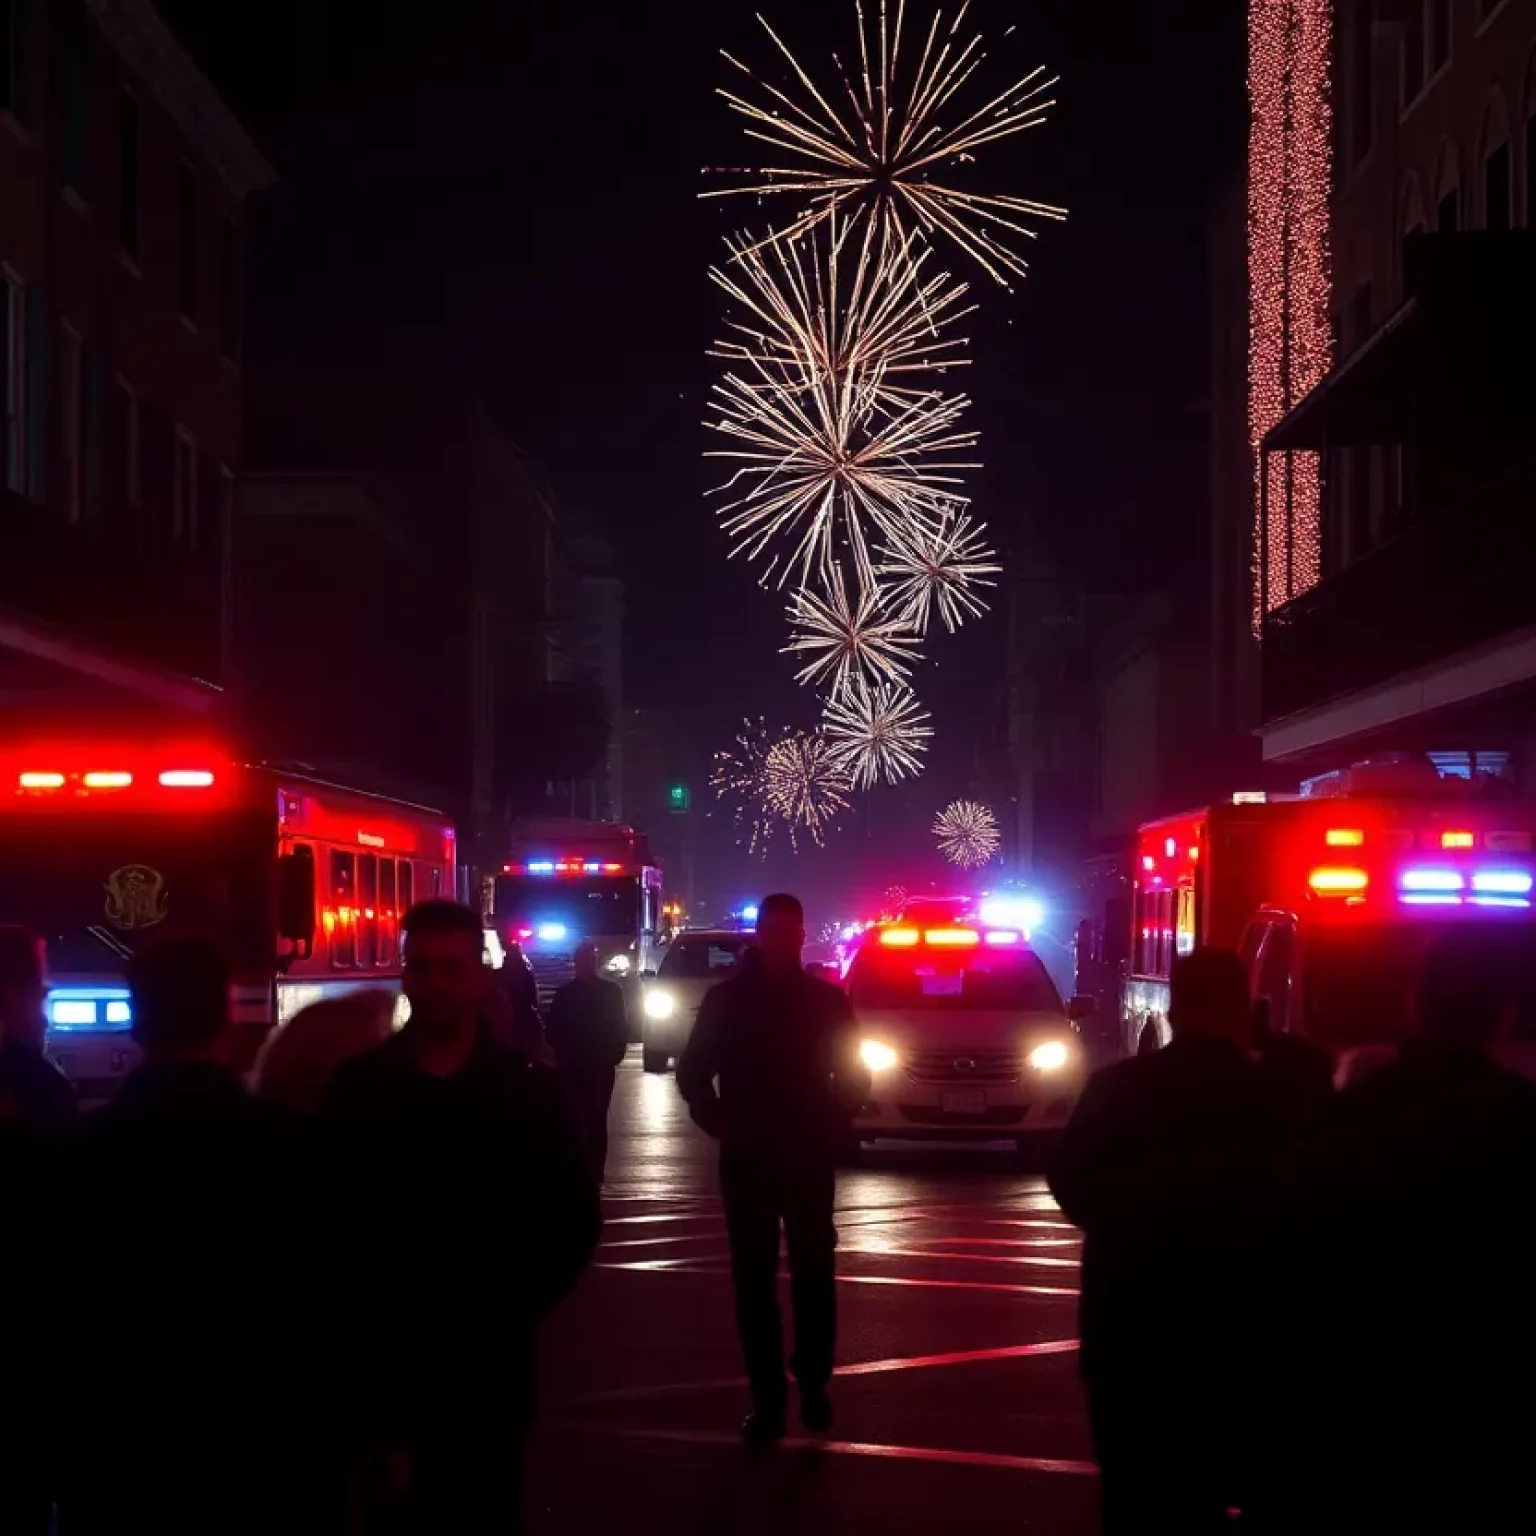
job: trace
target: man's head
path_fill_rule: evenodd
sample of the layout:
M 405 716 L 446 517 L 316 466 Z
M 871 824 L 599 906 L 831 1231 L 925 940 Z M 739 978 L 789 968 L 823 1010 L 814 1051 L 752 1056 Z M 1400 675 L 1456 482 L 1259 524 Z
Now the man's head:
M 574 953 L 574 965 L 576 977 L 586 979 L 596 978 L 599 972 L 599 954 L 596 946 L 590 942 L 584 942 L 578 945 Z
M 805 940 L 804 912 L 800 901 L 791 894 L 775 893 L 765 897 L 759 904 L 755 943 L 764 963 L 770 970 L 781 972 L 798 969 Z
M 1168 1022 L 1175 1038 L 1222 1039 L 1245 1045 L 1249 1032 L 1251 1009 L 1247 973 L 1239 957 L 1229 950 L 1214 947 L 1199 949 L 1175 961 L 1171 977 Z
M 22 925 L 0 925 L 0 1039 L 11 1039 L 41 1049 L 46 1029 L 45 1006 L 45 950 L 42 940 Z
M 215 940 L 193 935 L 166 935 L 147 944 L 130 959 L 126 972 L 132 999 L 132 1033 L 136 1042 L 150 1060 L 226 1060 L 233 1035 L 229 1006 L 230 977 L 226 958 Z
M 425 1035 L 448 1038 L 465 1035 L 475 1030 L 489 972 L 483 962 L 484 932 L 480 917 L 468 907 L 452 901 L 435 899 L 419 902 L 408 910 L 401 925 L 404 934 L 402 988 L 410 1006 L 410 1027 Z
M 1429 948 L 1422 963 L 1412 1001 L 1412 1013 L 1418 1032 L 1426 1037 L 1483 1050 L 1496 1045 L 1508 1030 L 1527 969 L 1508 934 L 1471 929 L 1444 935 Z

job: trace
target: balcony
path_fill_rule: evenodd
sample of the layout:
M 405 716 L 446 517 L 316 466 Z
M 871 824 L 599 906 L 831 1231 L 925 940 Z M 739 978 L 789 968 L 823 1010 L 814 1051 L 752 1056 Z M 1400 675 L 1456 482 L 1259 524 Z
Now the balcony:
M 1266 486 L 1286 487 L 1286 454 L 1315 453 L 1321 460 L 1323 579 L 1268 612 L 1262 636 L 1263 717 L 1269 725 L 1415 671 L 1536 623 L 1536 588 L 1526 568 L 1524 531 L 1536 498 L 1536 460 L 1530 423 L 1536 416 L 1536 382 L 1523 362 L 1536 348 L 1536 238 L 1525 233 L 1413 237 L 1407 251 L 1408 296 L 1397 312 L 1290 412 L 1265 438 Z M 1338 450 L 1390 449 L 1397 468 L 1383 514 L 1389 534 L 1364 553 L 1359 548 L 1360 519 L 1345 538 L 1346 493 Z M 1261 566 L 1290 580 L 1284 549 L 1271 550 L 1268 529 L 1285 523 L 1267 500 Z
M 1264 717 L 1273 721 L 1416 669 L 1536 622 L 1536 587 L 1523 554 L 1523 530 L 1536 503 L 1536 463 L 1534 459 L 1449 508 L 1407 524 L 1397 536 L 1268 615 L 1262 651 Z
M 218 682 L 221 662 L 222 529 L 217 542 L 193 552 L 173 547 L 151 549 L 67 522 L 55 512 L 0 489 L 0 522 L 5 529 L 0 571 L 0 612 L 107 655 L 120 664 Z

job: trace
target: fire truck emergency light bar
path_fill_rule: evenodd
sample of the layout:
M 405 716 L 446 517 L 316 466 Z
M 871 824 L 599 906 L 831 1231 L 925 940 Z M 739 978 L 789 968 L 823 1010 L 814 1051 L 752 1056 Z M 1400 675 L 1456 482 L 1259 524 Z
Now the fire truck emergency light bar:
M 587 861 L 567 858 L 558 860 L 538 860 L 525 863 L 508 863 L 503 866 L 503 874 L 554 875 L 599 874 L 620 874 L 629 872 L 628 867 L 618 862 Z

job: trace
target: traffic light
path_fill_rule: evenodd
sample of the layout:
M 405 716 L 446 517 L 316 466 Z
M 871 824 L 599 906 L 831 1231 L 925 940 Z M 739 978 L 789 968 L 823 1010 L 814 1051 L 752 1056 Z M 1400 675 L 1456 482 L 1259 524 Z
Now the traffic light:
M 668 802 L 669 810 L 674 813 L 681 813 L 686 812 L 690 809 L 691 799 L 688 786 L 683 783 L 672 783 L 668 789 Z

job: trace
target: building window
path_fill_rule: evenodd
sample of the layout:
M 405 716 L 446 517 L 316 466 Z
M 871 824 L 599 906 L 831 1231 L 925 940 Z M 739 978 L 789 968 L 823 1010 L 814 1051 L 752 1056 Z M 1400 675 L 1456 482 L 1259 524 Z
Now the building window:
M 3 449 L 5 486 L 12 492 L 23 495 L 26 489 L 25 466 L 26 434 L 26 315 L 25 290 L 22 284 L 6 273 L 3 285 L 4 363 L 5 421 Z
M 1443 194 L 1437 206 L 1437 231 L 1441 233 L 1456 233 L 1459 228 L 1459 191 L 1453 187 Z
M 141 505 L 142 497 L 139 405 L 136 393 L 126 380 L 119 378 L 116 385 L 117 418 L 114 429 L 119 457 L 117 468 L 120 478 L 118 489 L 121 506 L 135 513 Z
M 131 258 L 137 258 L 139 245 L 140 208 L 140 112 L 138 103 L 132 97 L 123 97 L 119 111 L 119 241 L 122 250 Z
M 1425 80 L 1425 26 L 1422 0 L 1408 0 L 1402 23 L 1401 82 L 1400 94 L 1402 107 L 1406 109 L 1421 93 Z
M 240 354 L 241 332 L 241 292 L 239 258 L 239 233 L 234 223 L 227 219 L 222 221 L 220 231 L 220 320 L 222 353 L 229 360 L 238 361 Z
M 1449 62 L 1451 50 L 1452 16 L 1452 0 L 1428 0 L 1429 22 L 1428 32 L 1429 42 L 1429 67 L 1431 75 L 1435 74 Z
M 84 414 L 85 410 L 84 351 L 80 335 L 66 324 L 62 329 L 60 356 L 61 379 L 60 387 L 62 455 L 64 474 L 64 511 L 71 522 L 79 522 L 82 514 L 84 479 Z
M 196 322 L 198 301 L 199 205 L 197 182 L 191 167 L 183 164 L 180 171 L 178 200 L 180 224 L 179 231 L 179 272 L 178 293 L 181 313 L 190 320 Z
M 1505 142 L 1490 152 L 1484 166 L 1484 191 L 1485 227 L 1490 230 L 1505 231 L 1511 227 L 1511 156 L 1509 143 Z
M 1351 147 L 1354 163 L 1359 164 L 1368 156 L 1372 147 L 1374 123 L 1374 79 L 1372 49 L 1372 32 L 1374 21 L 1374 0 L 1358 0 L 1353 12 L 1354 22 L 1352 45 L 1352 97 L 1350 105 Z
M 31 16 L 34 0 L 0 0 L 0 108 L 18 123 L 25 123 L 28 118 L 31 51 Z
M 87 117 L 89 54 L 89 23 L 83 0 L 65 0 L 60 20 L 60 78 L 62 125 L 62 142 L 59 161 L 59 172 L 65 185 L 83 196 L 87 189 Z
M 175 432 L 172 508 L 172 536 L 174 541 L 195 549 L 198 541 L 198 461 L 195 443 L 190 434 L 179 428 Z

